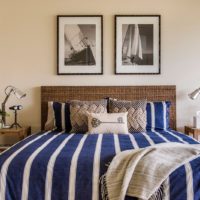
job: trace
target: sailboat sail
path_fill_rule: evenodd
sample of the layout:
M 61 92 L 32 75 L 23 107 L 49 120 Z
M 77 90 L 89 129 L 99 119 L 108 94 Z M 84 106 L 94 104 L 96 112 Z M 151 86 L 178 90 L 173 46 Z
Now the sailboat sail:
M 73 51 L 80 51 L 84 49 L 84 45 L 80 42 L 82 41 L 84 37 L 78 25 L 71 24 L 69 25 L 65 25 L 65 36 L 70 43 L 71 47 L 75 50 Z
M 65 39 L 65 65 L 95 65 L 94 51 L 95 50 L 90 47 L 92 47 L 87 37 L 85 37 L 79 26 L 80 25 L 72 24 L 68 24 L 70 25 L 65 25 L 64 33 Z
M 134 24 L 136 25 L 128 25 L 128 28 L 126 32 L 125 37 L 123 44 L 123 56 L 125 59 L 129 59 L 131 63 L 132 61 L 130 60 L 134 60 L 135 57 L 140 57 L 138 58 L 143 59 L 142 45 L 141 40 L 138 24 Z

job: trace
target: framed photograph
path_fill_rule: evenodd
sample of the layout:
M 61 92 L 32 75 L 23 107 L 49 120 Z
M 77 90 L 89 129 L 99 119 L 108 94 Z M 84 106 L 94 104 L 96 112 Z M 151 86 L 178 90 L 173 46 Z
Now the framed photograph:
M 115 18 L 115 74 L 160 74 L 160 15 L 116 15 Z
M 57 75 L 84 75 L 103 74 L 103 25 L 102 23 L 104 18 L 100 15 L 58 15 L 57 18 Z

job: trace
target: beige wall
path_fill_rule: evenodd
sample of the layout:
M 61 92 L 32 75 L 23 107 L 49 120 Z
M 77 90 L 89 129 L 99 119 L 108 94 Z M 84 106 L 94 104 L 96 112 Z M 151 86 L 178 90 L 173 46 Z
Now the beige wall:
M 8 106 L 17 103 L 24 105 L 24 110 L 20 111 L 19 120 L 22 125 L 31 125 L 34 130 L 38 130 L 40 126 L 40 86 L 45 85 L 140 85 L 173 84 L 177 85 L 177 107 L 178 127 L 182 127 L 186 124 L 192 123 L 192 117 L 196 110 L 200 110 L 200 101 L 192 101 L 187 98 L 187 93 L 200 85 L 200 17 L 200 0 L 135 0 L 13 0 L 0 0 L 0 102 L 4 97 L 3 89 L 10 84 L 22 89 L 28 94 L 26 99 L 20 101 L 16 100 L 14 96 L 10 98 Z M 102 14 L 104 18 L 104 76 L 56 76 L 56 15 L 60 14 Z M 162 58 L 162 74 L 157 76 L 149 76 L 145 75 L 139 76 L 117 76 L 113 75 L 114 67 L 114 14 L 161 14 L 161 25 L 162 46 L 161 50 Z M 9 122 L 13 119 L 11 115 Z

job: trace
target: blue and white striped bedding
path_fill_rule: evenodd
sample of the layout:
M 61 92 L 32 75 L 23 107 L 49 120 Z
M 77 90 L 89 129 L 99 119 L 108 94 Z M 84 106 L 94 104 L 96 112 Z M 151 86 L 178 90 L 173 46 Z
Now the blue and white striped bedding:
M 183 134 L 170 130 L 161 131 L 151 131 L 143 133 L 138 133 L 126 135 L 102 134 L 95 134 L 91 135 L 83 134 L 65 134 L 55 131 L 33 135 L 20 142 L 7 151 L 0 155 L 0 200 L 96 200 L 101 199 L 99 184 L 99 178 L 106 172 L 108 165 L 116 153 L 129 149 L 136 148 L 134 149 L 145 147 L 159 143 L 168 142 L 175 142 L 195 144 L 198 142 Z M 200 200 L 200 158 L 198 158 L 174 171 L 168 179 L 168 189 L 166 193 L 165 199 L 172 200 Z M 187 179 L 192 179 L 192 184 L 187 184 Z M 133 198 L 127 197 L 126 200 L 132 200 Z
M 170 119 L 169 112 L 171 103 L 167 101 L 160 101 L 158 102 L 148 102 L 147 105 L 146 109 L 147 117 L 147 124 L 146 128 L 147 130 L 156 129 L 162 130 L 167 129 L 169 129 L 169 117 Z

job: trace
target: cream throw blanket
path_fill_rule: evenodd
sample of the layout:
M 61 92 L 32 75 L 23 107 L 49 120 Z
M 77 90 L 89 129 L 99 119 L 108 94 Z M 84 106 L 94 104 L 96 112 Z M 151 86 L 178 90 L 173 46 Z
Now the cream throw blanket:
M 164 143 L 137 150 L 128 150 L 120 153 L 116 155 L 109 166 L 107 173 L 102 178 L 102 193 L 104 199 L 111 200 L 124 200 L 126 195 L 139 198 L 144 200 L 153 199 L 158 199 L 159 192 L 157 192 L 163 183 L 168 177 L 172 172 L 182 165 L 188 162 L 197 157 L 200 153 L 200 145 L 194 145 L 175 143 Z M 151 198 L 153 194 L 154 198 Z

